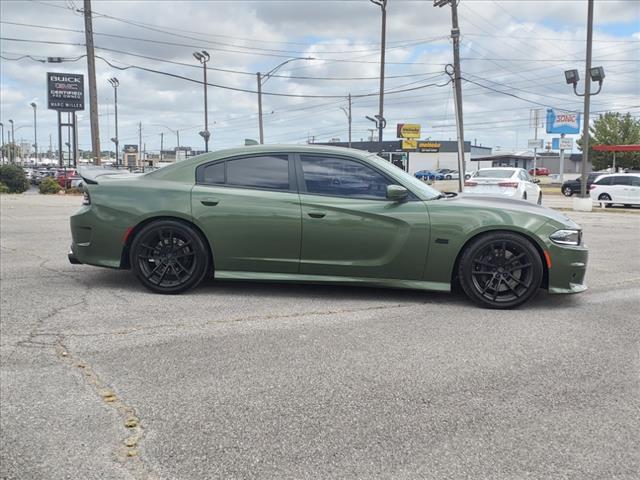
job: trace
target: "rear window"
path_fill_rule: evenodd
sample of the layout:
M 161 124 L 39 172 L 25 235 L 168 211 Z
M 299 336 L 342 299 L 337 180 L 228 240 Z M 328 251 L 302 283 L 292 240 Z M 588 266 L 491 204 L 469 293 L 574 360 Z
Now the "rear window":
M 513 170 L 479 170 L 472 176 L 475 178 L 511 178 L 515 172 Z

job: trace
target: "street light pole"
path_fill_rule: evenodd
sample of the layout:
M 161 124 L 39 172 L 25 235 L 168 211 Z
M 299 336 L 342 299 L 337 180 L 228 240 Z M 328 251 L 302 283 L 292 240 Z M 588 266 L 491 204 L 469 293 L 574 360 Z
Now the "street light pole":
M 283 66 L 291 62 L 299 60 L 314 60 L 314 57 L 295 57 L 282 62 L 265 74 L 259 72 L 255 75 L 257 75 L 257 84 L 259 120 L 259 136 L 260 144 L 264 144 L 263 118 L 262 109 L 262 87 L 268 80 L 278 70 Z
M 4 148 L 5 144 L 4 139 L 4 125 L 1 121 L 0 124 L 0 139 L 1 143 L 0 154 L 0 162 L 4 164 Z
M 207 63 L 210 59 L 210 56 L 207 51 L 203 50 L 202 51 L 193 53 L 194 57 L 203 65 L 204 81 L 204 131 L 198 133 L 204 138 L 205 144 L 205 152 L 209 151 L 208 147 L 210 135 L 208 128 L 208 109 L 207 86 Z
M 351 95 L 349 92 L 348 99 L 348 108 L 342 107 L 341 106 L 341 110 L 346 114 L 348 121 L 348 147 L 351 148 L 352 144 L 352 100 Z
M 386 35 L 386 14 L 387 0 L 369 0 L 374 4 L 380 7 L 382 12 L 381 41 L 380 70 L 380 81 L 379 104 L 379 118 L 381 119 L 378 123 L 378 140 L 381 144 L 383 140 L 383 129 L 387 122 L 381 122 L 384 117 L 383 111 L 384 109 L 384 88 L 385 66 Z
M 117 90 L 119 85 L 119 81 L 115 76 L 107 81 L 113 86 L 114 92 L 114 105 L 115 127 L 115 135 L 114 140 L 116 151 L 116 166 L 120 166 L 119 155 L 119 146 L 118 123 L 118 103 Z
M 9 157 L 10 155 L 10 162 L 13 163 L 15 162 L 15 148 L 14 121 L 11 119 L 9 119 L 9 123 L 11 124 L 11 139 L 10 152 Z
M 31 105 L 33 109 L 34 119 L 34 138 L 35 160 L 35 164 L 37 164 L 38 160 L 38 152 L 37 131 L 37 105 L 34 101 L 29 104 Z

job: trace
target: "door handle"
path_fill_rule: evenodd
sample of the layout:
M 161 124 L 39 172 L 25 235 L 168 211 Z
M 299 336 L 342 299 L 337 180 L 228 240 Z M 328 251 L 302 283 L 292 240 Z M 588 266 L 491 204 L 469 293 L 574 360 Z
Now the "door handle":
M 327 212 L 315 211 L 311 211 L 307 213 L 309 214 L 308 215 L 313 218 L 321 218 L 325 217 L 326 213 Z
M 218 199 L 212 198 L 205 198 L 201 200 L 201 204 L 205 206 L 214 206 L 218 205 L 219 201 Z

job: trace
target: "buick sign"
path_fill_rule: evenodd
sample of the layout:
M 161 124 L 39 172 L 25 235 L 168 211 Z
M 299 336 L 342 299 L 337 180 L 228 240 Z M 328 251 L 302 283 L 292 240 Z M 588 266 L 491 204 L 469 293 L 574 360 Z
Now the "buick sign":
M 73 111 L 84 110 L 84 76 L 81 74 L 55 73 L 47 72 L 48 100 L 48 109 L 60 111 Z

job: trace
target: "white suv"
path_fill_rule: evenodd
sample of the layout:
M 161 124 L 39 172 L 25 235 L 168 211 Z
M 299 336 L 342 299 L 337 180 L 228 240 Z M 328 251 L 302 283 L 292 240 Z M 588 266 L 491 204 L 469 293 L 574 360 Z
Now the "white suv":
M 590 196 L 593 201 L 601 201 L 607 207 L 615 203 L 622 204 L 626 206 L 635 205 L 640 205 L 640 173 L 627 173 L 625 174 L 620 173 L 600 176 L 590 187 Z

